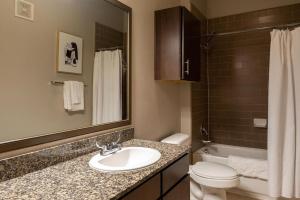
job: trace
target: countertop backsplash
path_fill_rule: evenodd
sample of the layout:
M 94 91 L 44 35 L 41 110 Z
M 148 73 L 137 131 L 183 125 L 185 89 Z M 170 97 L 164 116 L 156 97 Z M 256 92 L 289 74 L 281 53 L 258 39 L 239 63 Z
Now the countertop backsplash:
M 92 152 L 97 151 L 96 142 L 97 141 L 100 143 L 106 143 L 116 141 L 120 133 L 121 137 L 120 142 L 124 142 L 134 138 L 134 128 L 126 128 L 126 129 L 110 132 L 105 133 L 105 134 L 73 142 L 60 145 L 54 147 L 48 148 L 38 151 L 32 152 L 17 156 L 1 160 L 0 161 L 0 182 L 4 181 L 21 176 L 39 170 L 43 169 L 56 164 L 70 160 L 83 155 L 88 154 Z

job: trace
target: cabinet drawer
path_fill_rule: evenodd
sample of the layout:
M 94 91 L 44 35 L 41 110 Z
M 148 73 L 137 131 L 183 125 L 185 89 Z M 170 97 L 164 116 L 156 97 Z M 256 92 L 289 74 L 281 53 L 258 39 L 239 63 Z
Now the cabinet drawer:
M 122 200 L 136 200 L 140 199 L 145 200 L 155 200 L 159 198 L 160 196 L 160 190 L 161 186 L 160 181 L 160 174 L 157 175 L 148 180 L 140 186 L 134 190 L 124 197 L 123 196 Z
M 161 199 L 163 200 L 190 200 L 190 179 L 188 174 L 183 180 L 179 183 L 169 192 Z
M 189 169 L 189 158 L 188 154 L 186 155 L 174 163 L 162 172 L 162 190 L 163 194 L 164 194 L 187 174 Z

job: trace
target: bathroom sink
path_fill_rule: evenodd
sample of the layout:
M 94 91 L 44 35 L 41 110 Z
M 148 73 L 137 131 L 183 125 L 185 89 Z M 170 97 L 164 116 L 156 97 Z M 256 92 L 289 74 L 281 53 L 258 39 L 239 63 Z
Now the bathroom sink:
M 94 169 L 96 170 L 108 172 L 126 171 L 131 170 L 142 168 L 150 165 L 153 164 L 159 160 L 161 156 L 161 153 L 157 150 L 151 148 L 137 147 L 124 147 L 119 151 L 113 154 L 106 156 L 102 156 L 98 154 L 92 157 L 92 158 L 89 162 L 89 166 Z

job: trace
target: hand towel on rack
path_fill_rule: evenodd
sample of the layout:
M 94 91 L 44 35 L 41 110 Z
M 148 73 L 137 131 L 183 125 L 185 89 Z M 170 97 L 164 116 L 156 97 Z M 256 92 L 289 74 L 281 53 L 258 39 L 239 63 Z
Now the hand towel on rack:
M 67 111 L 80 111 L 84 110 L 84 85 L 82 82 L 74 81 L 65 81 L 64 84 L 64 107 Z
M 263 179 L 264 180 L 268 180 L 268 169 L 267 160 L 263 160 L 251 158 L 246 158 L 237 156 L 233 156 L 231 154 L 228 158 L 228 165 L 234 169 L 239 173 L 239 175 L 247 177 Z

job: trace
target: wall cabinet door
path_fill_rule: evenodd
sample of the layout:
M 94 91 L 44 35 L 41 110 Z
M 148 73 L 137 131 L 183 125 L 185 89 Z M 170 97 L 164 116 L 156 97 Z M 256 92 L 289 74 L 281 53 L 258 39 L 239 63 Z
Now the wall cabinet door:
M 182 13 L 183 21 L 183 58 L 182 56 L 183 62 L 183 66 L 182 66 L 184 70 L 183 78 L 184 80 L 195 81 L 200 81 L 200 73 L 201 57 L 200 59 L 201 53 L 201 48 L 200 44 L 201 40 L 201 31 L 200 33 L 201 24 L 199 20 L 191 14 L 188 10 L 184 9 L 183 9 Z
M 184 7 L 175 7 L 157 11 L 155 13 L 155 80 L 173 80 L 178 81 L 182 80 L 187 81 L 200 81 L 200 56 L 201 52 L 200 43 L 201 34 L 200 36 L 201 25 L 200 21 L 194 16 Z

